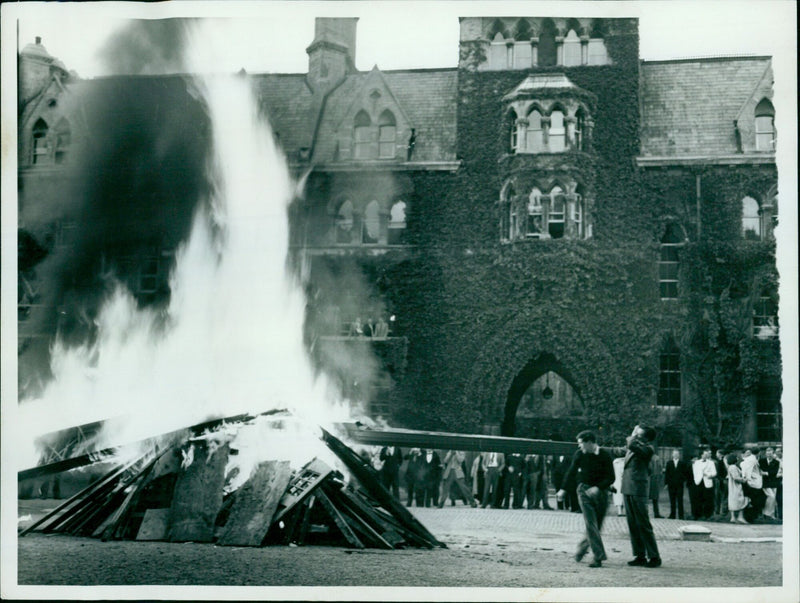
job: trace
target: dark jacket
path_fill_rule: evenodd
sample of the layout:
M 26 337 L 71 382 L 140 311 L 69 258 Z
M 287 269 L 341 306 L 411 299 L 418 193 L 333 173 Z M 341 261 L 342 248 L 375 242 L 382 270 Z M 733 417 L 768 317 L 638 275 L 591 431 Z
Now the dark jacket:
M 690 468 L 687 462 L 681 459 L 676 466 L 671 458 L 665 465 L 665 483 L 669 486 L 677 486 L 689 481 Z
M 612 456 L 625 458 L 621 489 L 623 495 L 648 497 L 650 486 L 650 461 L 655 451 L 652 445 L 641 439 L 632 439 L 626 448 L 612 448 Z

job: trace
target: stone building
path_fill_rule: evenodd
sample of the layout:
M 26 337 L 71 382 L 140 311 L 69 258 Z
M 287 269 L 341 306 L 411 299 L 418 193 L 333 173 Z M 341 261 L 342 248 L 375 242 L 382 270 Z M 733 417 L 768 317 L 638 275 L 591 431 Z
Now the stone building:
M 248 75 L 295 176 L 307 176 L 306 193 L 291 207 L 291 251 L 309 265 L 307 339 L 320 366 L 336 376 L 346 396 L 366 402 L 371 415 L 402 427 L 566 439 L 587 425 L 611 441 L 641 419 L 659 425 L 663 444 L 774 442 L 781 440 L 781 370 L 773 230 L 778 218 L 772 67 L 770 57 L 727 57 L 665 61 L 640 61 L 637 19 L 485 18 L 460 19 L 460 60 L 457 68 L 359 72 L 354 67 L 357 19 L 319 18 L 308 49 L 308 73 Z M 173 76 L 76 79 L 36 42 L 20 52 L 20 276 L 20 385 L 32 393 L 47 376 L 47 348 L 57 328 L 78 338 L 91 331 L 90 317 L 77 311 L 97 289 L 98 275 L 111 266 L 129 283 L 143 305 L 161 303 L 169 293 L 166 280 L 175 247 L 187 234 L 192 207 L 207 185 L 202 175 L 208 125 L 184 78 Z M 367 352 L 379 362 L 368 370 L 338 360 Z

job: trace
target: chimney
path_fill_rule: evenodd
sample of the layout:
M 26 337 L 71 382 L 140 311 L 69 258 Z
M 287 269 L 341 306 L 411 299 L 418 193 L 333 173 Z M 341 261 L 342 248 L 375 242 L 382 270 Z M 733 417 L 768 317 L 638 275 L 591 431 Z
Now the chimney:
M 315 38 L 307 50 L 309 57 L 308 80 L 315 93 L 324 95 L 340 83 L 347 75 L 355 70 L 354 61 L 355 57 L 356 29 L 358 18 L 315 18 Z

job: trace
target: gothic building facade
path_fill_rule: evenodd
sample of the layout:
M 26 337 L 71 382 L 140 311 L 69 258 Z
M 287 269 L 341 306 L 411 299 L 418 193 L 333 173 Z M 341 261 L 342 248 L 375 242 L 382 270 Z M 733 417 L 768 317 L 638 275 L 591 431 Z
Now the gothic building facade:
M 361 72 L 354 68 L 357 19 L 318 18 L 306 73 L 247 75 L 295 176 L 305 178 L 305 194 L 290 207 L 291 252 L 308 269 L 306 339 L 317 364 L 337 379 L 344 394 L 395 426 L 570 440 L 585 425 L 612 441 L 641 419 L 660 426 L 662 444 L 773 442 L 781 440 L 781 377 L 774 230 L 778 215 L 772 68 L 769 56 L 651 61 L 639 60 L 637 19 L 497 18 L 462 17 L 457 68 Z M 48 348 L 57 329 L 79 338 L 92 330 L 86 301 L 97 294 L 100 273 L 111 268 L 129 283 L 143 305 L 164 302 L 173 250 L 186 235 L 193 205 L 206 186 L 202 173 L 208 126 L 183 77 L 120 77 L 83 81 L 69 74 L 38 42 L 21 50 L 19 124 L 19 342 L 21 388 L 33 392 L 47 377 Z M 377 359 L 367 367 L 340 359 L 367 356 Z

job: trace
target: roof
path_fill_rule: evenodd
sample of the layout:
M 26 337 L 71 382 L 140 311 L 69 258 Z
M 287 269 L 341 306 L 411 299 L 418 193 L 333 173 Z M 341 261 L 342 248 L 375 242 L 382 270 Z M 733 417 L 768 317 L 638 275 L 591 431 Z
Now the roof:
M 737 152 L 734 122 L 739 117 L 741 109 L 755 93 L 769 72 L 771 61 L 769 57 L 718 57 L 649 62 L 641 63 L 641 154 L 645 157 L 652 156 L 667 157 L 709 155 L 729 155 Z
M 312 92 L 308 85 L 304 74 L 264 74 L 252 76 L 255 90 L 261 105 L 269 117 L 270 123 L 286 155 L 297 152 L 301 148 L 311 148 L 316 118 Z

